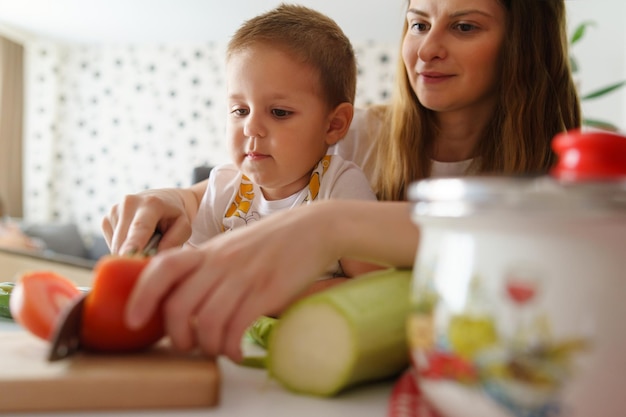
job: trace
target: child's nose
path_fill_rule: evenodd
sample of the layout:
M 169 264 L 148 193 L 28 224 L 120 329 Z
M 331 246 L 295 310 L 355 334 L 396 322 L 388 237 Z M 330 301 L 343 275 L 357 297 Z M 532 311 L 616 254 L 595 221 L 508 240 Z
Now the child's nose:
M 250 114 L 246 117 L 246 121 L 244 125 L 244 135 L 248 137 L 257 137 L 261 138 L 266 136 L 267 132 L 262 119 L 262 116 L 254 112 L 250 112 Z

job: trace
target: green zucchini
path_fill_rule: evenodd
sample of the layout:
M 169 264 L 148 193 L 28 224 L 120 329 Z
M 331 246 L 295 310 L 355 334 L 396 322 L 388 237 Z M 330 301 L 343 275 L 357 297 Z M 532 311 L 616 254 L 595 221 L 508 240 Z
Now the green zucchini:
M 409 350 L 407 338 L 406 322 L 410 308 L 410 289 L 412 274 L 410 270 L 389 269 L 366 274 L 345 283 L 308 297 L 295 303 L 283 314 L 274 327 L 269 340 L 267 364 L 270 375 L 288 389 L 299 393 L 321 396 L 332 396 L 358 384 L 389 378 L 398 374 L 409 366 Z
M 0 317 L 12 318 L 10 310 L 10 296 L 12 291 L 15 284 L 12 282 L 4 282 L 0 284 Z

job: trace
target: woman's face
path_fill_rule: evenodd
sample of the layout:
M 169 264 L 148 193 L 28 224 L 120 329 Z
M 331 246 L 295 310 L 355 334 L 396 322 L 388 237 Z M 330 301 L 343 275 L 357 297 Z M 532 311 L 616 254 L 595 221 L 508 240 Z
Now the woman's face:
M 408 29 L 403 39 L 402 54 L 410 83 L 420 103 L 427 108 L 439 112 L 475 111 L 481 109 L 491 112 L 496 102 L 500 72 L 500 55 L 505 37 L 506 11 L 498 0 L 411 0 L 407 12 Z

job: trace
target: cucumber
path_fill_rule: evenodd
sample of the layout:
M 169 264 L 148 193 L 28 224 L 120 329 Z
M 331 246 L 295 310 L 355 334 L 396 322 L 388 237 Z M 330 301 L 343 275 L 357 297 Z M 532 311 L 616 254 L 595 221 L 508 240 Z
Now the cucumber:
M 268 347 L 267 365 L 270 375 L 288 389 L 298 393 L 320 396 L 333 396 L 355 385 L 388 378 L 397 375 L 409 366 L 409 350 L 407 338 L 406 322 L 410 308 L 410 289 L 412 274 L 410 270 L 389 269 L 369 273 L 296 302 L 279 319 L 271 334 Z
M 252 340 L 261 347 L 267 349 L 270 334 L 274 327 L 278 319 L 272 317 L 266 316 L 261 316 L 248 328 L 247 333 Z
M 266 368 L 266 356 L 244 356 L 242 360 L 239 364 L 240 365 L 246 367 L 263 369 Z
M 10 310 L 10 296 L 12 291 L 15 284 L 12 282 L 5 282 L 0 284 L 0 317 L 12 318 Z
M 272 330 L 278 319 L 267 316 L 260 316 L 253 324 L 248 327 L 243 336 L 241 345 L 243 354 L 243 358 L 239 365 L 256 368 L 266 368 L 266 363 L 268 340 Z

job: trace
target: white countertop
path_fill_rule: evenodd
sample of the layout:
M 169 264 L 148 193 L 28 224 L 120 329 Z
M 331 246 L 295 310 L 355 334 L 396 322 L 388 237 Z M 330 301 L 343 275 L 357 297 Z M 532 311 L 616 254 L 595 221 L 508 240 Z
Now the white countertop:
M 92 278 L 92 270 L 87 261 L 77 258 L 53 254 L 39 253 L 0 248 L 0 282 L 13 281 L 21 274 L 27 271 L 44 270 L 51 270 L 73 281 L 79 286 L 90 286 Z
M 372 384 L 356 388 L 334 398 L 319 398 L 293 394 L 284 389 L 275 381 L 269 379 L 265 370 L 241 367 L 224 358 L 220 358 L 218 362 L 220 369 L 222 381 L 220 399 L 220 404 L 214 408 L 132 411 L 114 410 L 103 412 L 75 412 L 2 414 L 6 417 L 40 417 L 44 416 L 107 417 L 171 416 L 196 417 L 204 416 L 221 417 L 279 417 L 283 416 L 296 417 L 335 417 L 357 416 L 362 417 L 375 416 L 379 417 L 387 415 L 388 398 L 393 385 L 393 381 Z M 0 331 L 8 331 L 22 329 L 10 320 L 0 318 Z

